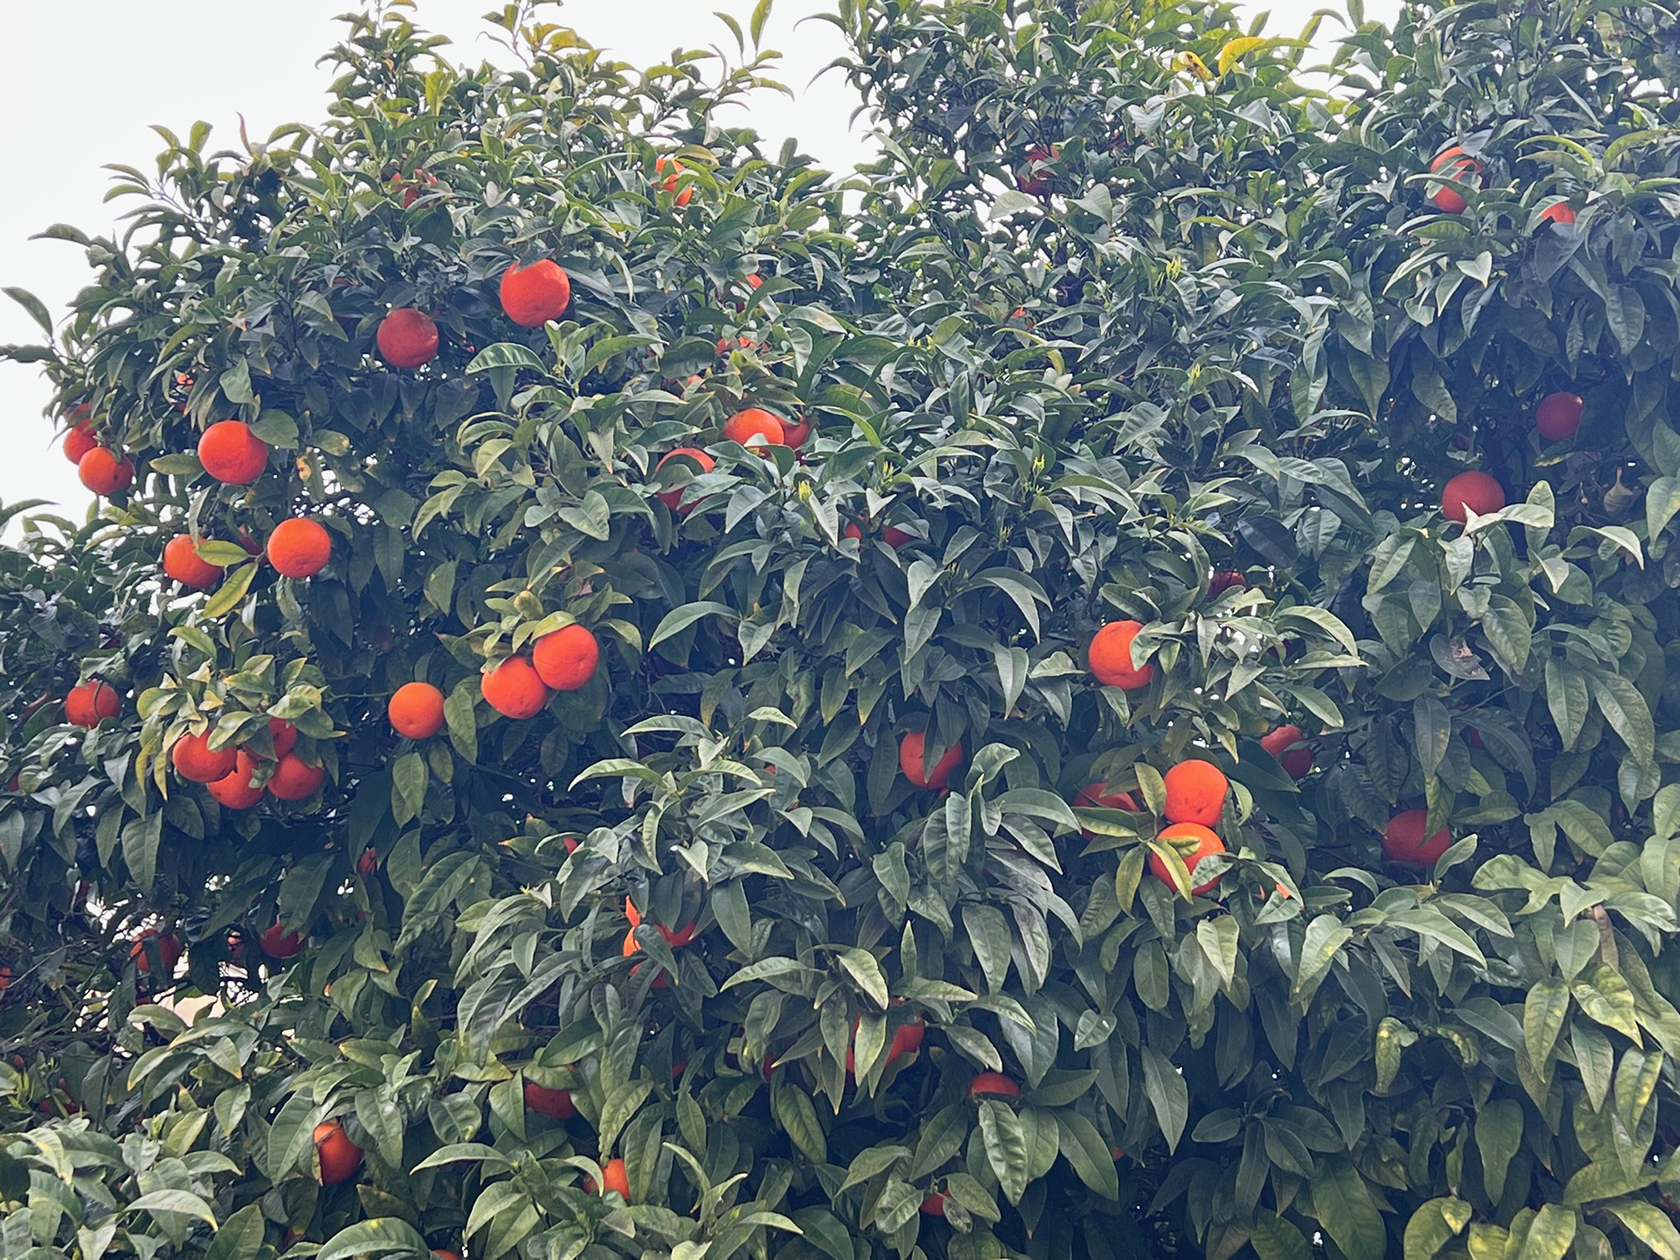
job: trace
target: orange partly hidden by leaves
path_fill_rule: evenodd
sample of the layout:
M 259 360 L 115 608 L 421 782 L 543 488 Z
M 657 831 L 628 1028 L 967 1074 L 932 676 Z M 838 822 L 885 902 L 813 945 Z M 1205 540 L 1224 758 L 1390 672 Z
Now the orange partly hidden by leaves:
M 1100 683 L 1130 691 L 1146 687 L 1153 678 L 1155 670 L 1150 662 L 1134 668 L 1131 654 L 1133 641 L 1143 624 L 1132 619 L 1108 623 L 1101 627 L 1092 639 L 1087 655 L 1090 670 Z
M 150 975 L 152 966 L 150 954 L 146 947 L 148 941 L 155 940 L 157 951 L 165 976 L 171 976 L 183 953 L 183 948 L 178 938 L 171 933 L 161 933 L 155 928 L 145 928 L 135 936 L 130 953 L 140 974 Z
M 87 728 L 95 727 L 103 720 L 116 717 L 121 709 L 120 697 L 114 688 L 100 680 L 92 680 L 72 688 L 66 696 L 64 703 L 65 719 L 72 724 Z
M 290 518 L 279 523 L 270 535 L 266 547 L 267 557 L 277 571 L 287 577 L 300 580 L 311 577 L 322 570 L 330 559 L 332 546 L 330 533 L 319 522 L 306 518 Z
M 318 1123 L 312 1135 L 319 1156 L 320 1178 L 323 1184 L 337 1184 L 350 1180 L 360 1168 L 363 1158 L 361 1149 L 352 1142 L 339 1122 L 335 1120 Z
M 1447 482 L 1442 492 L 1442 512 L 1447 519 L 1461 523 L 1467 523 L 1467 509 L 1479 515 L 1486 515 L 1499 510 L 1506 505 L 1505 491 L 1499 482 L 1489 474 L 1478 470 L 1470 470 L 1456 475 Z
M 1013 1079 L 999 1072 L 986 1071 L 977 1074 L 971 1081 L 968 1091 L 969 1097 L 974 1100 L 993 1099 L 1018 1099 L 1022 1093 L 1020 1084 Z
M 942 790 L 946 788 L 951 774 L 964 760 L 964 750 L 960 741 L 951 745 L 930 771 L 926 771 L 926 734 L 920 730 L 905 733 L 901 740 L 899 761 L 902 772 L 911 784 L 921 789 Z
M 1203 858 L 1226 852 L 1225 847 L 1219 836 L 1208 827 L 1197 823 L 1177 823 L 1162 830 L 1158 836 L 1181 854 L 1186 873 L 1192 873 Z M 1151 851 L 1148 861 L 1150 872 L 1164 883 L 1173 886 L 1173 881 L 1168 868 L 1160 855 Z M 1213 890 L 1224 876 L 1221 872 L 1210 880 L 1191 889 L 1194 895 L 1203 895 Z
M 238 811 L 248 810 L 260 802 L 264 793 L 263 787 L 251 787 L 251 781 L 256 772 L 258 763 L 250 753 L 241 749 L 237 755 L 235 769 L 223 778 L 211 782 L 208 786 L 209 793 L 222 807 Z
M 215 584 L 222 576 L 222 568 L 205 560 L 199 555 L 195 541 L 190 534 L 178 534 L 166 543 L 162 557 L 162 566 L 167 576 L 192 589 L 203 590 Z
M 543 636 L 532 647 L 532 662 L 537 674 L 544 684 L 555 691 L 575 691 L 585 686 L 595 673 L 599 660 L 599 644 L 592 632 L 582 625 L 575 623 Z
M 691 462 L 698 470 L 697 475 L 710 472 L 715 466 L 715 460 L 706 452 L 697 448 L 681 447 L 670 451 L 659 460 L 655 468 L 656 472 L 672 460 Z M 685 483 L 667 490 L 659 492 L 657 496 L 666 507 L 679 515 L 687 516 L 698 505 L 693 502 L 684 503 L 683 498 L 689 486 Z
M 486 702 L 504 716 L 518 720 L 533 718 L 548 702 L 549 690 L 530 662 L 521 656 L 508 657 L 495 668 L 481 676 L 481 693 Z
M 1426 838 L 1427 810 L 1417 809 L 1398 813 L 1391 818 L 1382 841 L 1382 851 L 1387 860 L 1406 865 L 1423 867 L 1432 866 L 1453 843 L 1449 829 L 1442 829 Z
M 388 717 L 391 725 L 397 733 L 411 739 L 426 739 L 435 735 L 445 726 L 445 697 L 439 688 L 427 683 L 415 681 L 403 685 L 393 695 L 388 705 Z
M 691 184 L 677 191 L 678 175 L 686 168 L 678 159 L 661 156 L 656 159 L 655 164 L 656 176 L 663 176 L 662 181 L 657 181 L 660 190 L 667 193 L 675 193 L 674 204 L 679 207 L 686 207 L 692 196 L 695 187 Z
M 209 738 L 207 733 L 190 733 L 178 739 L 171 749 L 171 761 L 178 774 L 189 781 L 208 784 L 224 778 L 236 768 L 237 750 L 230 748 L 212 752 L 208 746 Z
M 602 1170 L 602 1185 L 598 1188 L 593 1178 L 586 1174 L 583 1181 L 583 1186 L 586 1192 L 592 1194 L 615 1191 L 629 1202 L 629 1185 L 625 1161 L 621 1158 L 614 1158 L 607 1161 Z
M 1219 822 L 1229 790 L 1228 778 L 1216 766 L 1204 760 L 1187 760 L 1174 765 L 1163 775 L 1166 791 L 1164 815 L 1172 823 L 1195 823 L 1210 827 Z
M 289 801 L 305 800 L 321 787 L 324 781 L 325 771 L 323 766 L 311 766 L 295 753 L 289 752 L 279 758 L 267 786 L 270 793 L 279 799 Z
M 564 1120 L 574 1117 L 577 1113 L 570 1091 L 545 1087 L 527 1079 L 523 1085 L 523 1097 L 526 1107 L 534 1113 L 551 1119 Z
M 775 415 L 761 408 L 750 407 L 734 414 L 725 422 L 722 431 L 723 439 L 745 445 L 756 438 L 762 440 L 754 445 L 763 454 L 768 454 L 766 448 L 771 445 L 785 445 L 786 432 L 782 421 Z

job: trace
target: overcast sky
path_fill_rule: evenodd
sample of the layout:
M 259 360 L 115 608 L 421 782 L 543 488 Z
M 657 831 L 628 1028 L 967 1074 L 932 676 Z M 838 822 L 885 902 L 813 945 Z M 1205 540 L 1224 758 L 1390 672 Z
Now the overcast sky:
M 337 41 L 343 28 L 333 19 L 359 0 L 287 0 L 277 5 L 225 0 L 83 0 L 57 6 L 0 0 L 4 48 L 0 65 L 0 169 L 8 173 L 9 194 L 0 199 L 0 285 L 24 287 L 42 299 L 57 320 L 88 274 L 82 250 L 69 243 L 28 239 L 51 223 L 72 223 L 94 235 L 110 233 L 123 206 L 103 204 L 111 161 L 151 170 L 164 144 L 148 127 L 157 122 L 184 136 L 196 119 L 214 124 L 209 150 L 237 146 L 237 116 L 243 113 L 252 139 L 264 138 L 280 123 L 319 121 L 330 73 L 314 61 Z M 754 106 L 753 123 L 766 137 L 798 136 L 802 148 L 835 170 L 848 167 L 864 150 L 861 134 L 848 133 L 847 120 L 857 102 L 837 71 L 808 87 L 814 74 L 844 50 L 837 31 L 829 23 L 798 19 L 832 7 L 830 0 L 777 0 L 764 44 L 783 53 L 782 81 L 798 93 L 795 102 L 771 93 Z M 625 61 L 651 65 L 677 47 L 702 47 L 733 39 L 711 11 L 721 8 L 745 23 L 754 0 L 568 0 L 556 17 Z M 51 392 L 32 366 L 0 363 L 0 411 L 9 437 L 0 464 L 0 503 L 49 498 L 73 518 L 84 514 L 90 501 L 40 415 Z M 482 35 L 489 0 L 420 0 L 416 23 L 452 38 L 457 62 L 506 57 Z M 35 343 L 40 331 L 18 306 L 0 295 L 0 343 Z M 1317 5 L 1311 0 L 1277 0 L 1268 34 L 1294 33 Z

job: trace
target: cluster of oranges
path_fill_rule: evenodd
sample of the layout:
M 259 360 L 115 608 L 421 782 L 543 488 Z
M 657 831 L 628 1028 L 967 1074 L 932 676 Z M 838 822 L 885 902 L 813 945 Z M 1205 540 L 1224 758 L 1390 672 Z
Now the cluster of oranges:
M 178 775 L 189 781 L 205 784 L 210 795 L 225 808 L 238 811 L 249 810 L 261 801 L 265 793 L 290 803 L 306 800 L 321 788 L 325 775 L 324 766 L 309 763 L 294 751 L 298 735 L 294 724 L 272 717 L 268 724 L 274 756 L 270 757 L 250 746 L 213 748 L 208 733 L 191 732 L 177 739 L 170 749 L 171 762 Z

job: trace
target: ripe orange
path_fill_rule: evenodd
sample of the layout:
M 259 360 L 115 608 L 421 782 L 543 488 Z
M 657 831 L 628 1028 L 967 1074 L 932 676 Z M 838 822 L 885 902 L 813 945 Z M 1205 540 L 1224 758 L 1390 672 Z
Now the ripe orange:
M 926 734 L 922 731 L 910 731 L 901 738 L 899 760 L 901 769 L 910 784 L 922 789 L 942 790 L 947 787 L 950 775 L 964 760 L 964 749 L 960 741 L 952 744 L 929 773 L 925 772 Z
M 1569 225 L 1576 222 L 1576 211 L 1565 201 L 1559 201 L 1547 207 L 1540 216 L 1542 222 L 1552 222 L 1562 225 Z
M 1548 441 L 1555 442 L 1573 438 L 1579 430 L 1584 403 L 1580 395 L 1559 391 L 1548 396 L 1541 401 L 1535 412 L 1535 427 L 1539 434 Z
M 1313 764 L 1313 751 L 1309 748 L 1299 748 L 1294 746 L 1303 742 L 1304 734 L 1298 726 L 1289 724 L 1274 729 L 1260 740 L 1262 747 L 1279 761 L 1281 767 L 1292 779 L 1299 780 L 1309 772 Z
M 575 691 L 585 686 L 595 673 L 599 659 L 599 645 L 593 633 L 580 624 L 574 623 L 542 637 L 535 642 L 532 651 L 532 664 L 538 676 L 546 686 L 556 691 Z
M 809 438 L 815 427 L 803 417 L 796 422 L 783 421 L 784 443 L 792 449 L 799 450 Z
M 1226 852 L 1225 846 L 1219 837 L 1207 826 L 1191 822 L 1177 823 L 1162 830 L 1158 836 L 1182 854 L 1186 872 L 1191 874 L 1205 857 Z M 1148 862 L 1151 873 L 1170 886 L 1172 881 L 1168 868 L 1157 853 L 1151 851 Z M 1193 895 L 1203 895 L 1213 890 L 1223 878 L 1223 870 L 1212 879 L 1192 889 Z M 1188 853 L 1184 852 L 1193 840 L 1195 847 Z
M 338 1184 L 350 1180 L 362 1165 L 362 1150 L 351 1141 L 340 1122 L 333 1120 L 318 1124 L 312 1135 L 318 1153 L 321 1183 L 325 1185 Z
M 441 1260 L 462 1260 L 460 1253 L 451 1249 L 433 1248 L 431 1254 Z
M 106 496 L 128 488 L 132 485 L 134 471 L 131 463 L 102 446 L 95 446 L 78 460 L 78 476 L 84 486 L 97 495 Z
M 267 786 L 270 793 L 281 800 L 296 801 L 307 799 L 319 789 L 324 781 L 325 771 L 323 766 L 311 766 L 295 753 L 289 752 L 278 759 Z
M 177 534 L 165 545 L 162 557 L 162 566 L 167 576 L 190 588 L 197 590 L 207 589 L 219 580 L 223 572 L 222 568 L 205 560 L 199 555 L 196 544 L 190 534 Z
M 439 333 L 435 322 L 424 312 L 410 308 L 400 308 L 390 312 L 381 320 L 376 333 L 376 344 L 381 356 L 390 366 L 401 369 L 418 368 L 431 361 L 437 353 L 439 345 Z
M 513 265 L 503 274 L 499 289 L 500 301 L 505 314 L 516 324 L 529 328 L 539 327 L 563 314 L 570 304 L 571 290 L 567 273 L 551 260 L 543 259 L 525 267 Z
M 892 526 L 888 526 L 880 530 L 879 538 L 895 551 L 906 543 L 914 540 L 916 536 L 902 529 Z M 850 521 L 842 530 L 843 537 L 862 542 L 866 535 L 860 525 Z
M 1398 813 L 1391 818 L 1382 840 L 1382 851 L 1387 860 L 1406 865 L 1425 867 L 1432 866 L 1452 844 L 1451 830 L 1443 829 L 1426 838 L 1424 833 L 1428 816 L 1427 810 L 1418 809 Z
M 1050 172 L 1038 169 L 1042 165 L 1053 161 L 1060 157 L 1060 145 L 1036 144 L 1025 153 L 1026 168 L 1016 175 L 1017 187 L 1029 196 L 1044 196 L 1051 191 L 1053 177 Z
M 661 156 L 655 159 L 655 175 L 663 175 L 668 166 L 671 173 L 658 183 L 659 190 L 668 193 L 676 193 L 675 206 L 685 207 L 691 199 L 694 189 L 692 183 L 677 192 L 678 174 L 686 168 L 678 159 Z
M 1147 687 L 1155 672 L 1153 664 L 1147 663 L 1135 668 L 1132 663 L 1132 644 L 1143 623 L 1131 619 L 1104 624 L 1094 636 L 1087 651 L 1089 668 L 1100 683 L 1130 691 Z
M 171 750 L 171 760 L 176 772 L 189 781 L 208 784 L 224 778 L 236 768 L 237 750 L 230 748 L 212 752 L 208 746 L 208 734 L 189 733 L 176 741 Z
M 297 740 L 297 729 L 293 723 L 277 718 L 269 718 L 268 727 L 276 759 L 283 757 L 293 749 Z
M 415 681 L 402 685 L 393 695 L 388 705 L 388 717 L 391 725 L 397 733 L 411 739 L 427 739 L 437 734 L 445 725 L 445 697 L 439 688 L 427 683 Z
M 506 717 L 522 720 L 533 717 L 543 709 L 549 698 L 548 688 L 529 661 L 522 657 L 514 656 L 506 659 L 492 670 L 481 676 L 481 693 L 486 702 Z
M 944 1217 L 946 1197 L 943 1193 L 936 1192 L 925 1197 L 920 1206 L 920 1212 L 925 1215 L 937 1217 Z
M 714 458 L 702 450 L 690 447 L 680 447 L 669 452 L 661 458 L 655 468 L 656 472 L 674 459 L 678 459 L 691 462 L 697 467 L 699 475 L 712 471 L 715 465 Z M 689 486 L 685 483 L 659 493 L 657 497 L 673 512 L 685 516 L 694 510 L 698 503 L 682 501 Z
M 1487 473 L 1477 470 L 1470 470 L 1456 475 L 1447 482 L 1442 493 L 1442 512 L 1447 519 L 1461 523 L 1467 523 L 1467 508 L 1481 516 L 1497 511 L 1506 505 L 1506 495 L 1500 483 Z
M 295 956 L 303 950 L 305 943 L 305 936 L 300 932 L 288 932 L 278 920 L 258 938 L 258 944 L 263 953 L 274 960 L 284 960 Z
M 178 938 L 171 933 L 160 933 L 157 928 L 145 928 L 134 936 L 129 957 L 135 960 L 138 973 L 150 976 L 152 963 L 145 942 L 155 939 L 157 951 L 165 976 L 172 976 L 183 953 L 183 948 Z
M 528 1110 L 551 1119 L 564 1120 L 577 1116 L 577 1111 L 568 1090 L 547 1088 L 527 1079 L 523 1086 L 523 1099 Z
M 198 458 L 208 474 L 223 484 L 245 485 L 256 481 L 266 469 L 269 448 L 252 433 L 247 424 L 230 419 L 211 425 L 201 437 L 198 448 Z
M 267 558 L 282 575 L 299 580 L 311 577 L 323 569 L 331 556 L 332 543 L 330 533 L 317 521 L 306 518 L 289 518 L 277 524 L 269 537 L 266 548 Z
M 598 1189 L 593 1178 L 586 1174 L 583 1180 L 583 1187 L 587 1193 L 594 1194 L 613 1190 L 629 1201 L 629 1189 L 626 1165 L 622 1158 L 612 1158 L 602 1167 L 602 1188 Z
M 78 464 L 83 456 L 99 445 L 98 440 L 90 423 L 84 420 L 74 423 L 66 430 L 63 441 L 63 451 L 66 458 L 73 464 Z
M 248 810 L 256 805 L 263 797 L 264 788 L 251 786 L 251 780 L 257 769 L 257 761 L 248 753 L 241 749 L 237 756 L 235 769 L 226 776 L 209 784 L 208 790 L 213 799 L 225 808 L 238 811 Z
M 768 445 L 785 445 L 785 429 L 782 421 L 775 415 L 761 408 L 751 407 L 734 414 L 723 424 L 722 435 L 724 439 L 746 446 L 755 437 L 762 440 L 756 448 L 761 455 L 766 455 Z
M 986 1071 L 978 1074 L 973 1078 L 968 1089 L 968 1096 L 975 1101 L 989 1098 L 1013 1100 L 1019 1098 L 1022 1092 L 1020 1084 L 1004 1074 L 998 1072 Z
M 72 724 L 86 728 L 96 727 L 103 720 L 116 717 L 122 708 L 120 698 L 114 688 L 99 680 L 91 680 L 71 688 L 64 701 L 65 719 Z
M 1247 588 L 1247 582 L 1243 573 L 1234 570 L 1216 572 L 1211 575 L 1209 586 L 1209 592 L 1210 598 L 1216 598 L 1227 590 L 1233 588 Z
M 1163 777 L 1166 790 L 1164 813 L 1170 823 L 1195 823 L 1210 827 L 1219 823 L 1229 789 L 1229 783 L 1225 775 L 1213 764 L 1202 760 L 1185 760 L 1168 769 Z
M 1479 160 L 1466 154 L 1461 146 L 1455 145 L 1445 150 L 1432 161 L 1430 167 L 1431 173 L 1462 183 L 1474 180 L 1478 187 L 1486 187 L 1486 169 Z M 1429 200 L 1442 212 L 1460 215 L 1467 207 L 1467 202 L 1459 190 L 1449 186 L 1440 186 L 1430 195 Z

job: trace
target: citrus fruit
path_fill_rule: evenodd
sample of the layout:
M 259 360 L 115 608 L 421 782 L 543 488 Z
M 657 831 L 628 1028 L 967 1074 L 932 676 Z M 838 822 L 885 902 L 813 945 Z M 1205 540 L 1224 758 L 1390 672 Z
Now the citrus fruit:
M 388 705 L 388 717 L 391 725 L 397 733 L 411 739 L 426 739 L 435 735 L 445 726 L 445 697 L 439 688 L 427 683 L 415 681 L 402 685 L 393 695 Z
M 755 448 L 762 454 L 767 454 L 765 448 L 771 445 L 785 445 L 785 429 L 782 421 L 775 415 L 761 408 L 751 407 L 731 415 L 723 426 L 722 435 L 724 439 L 746 446 L 756 438 Z
M 321 1183 L 328 1185 L 342 1183 L 352 1178 L 362 1164 L 362 1150 L 352 1142 L 339 1122 L 333 1120 L 320 1123 L 314 1128 L 313 1139 L 318 1153 Z
M 311 577 L 322 570 L 330 559 L 332 546 L 330 533 L 317 521 L 306 518 L 290 518 L 279 523 L 270 534 L 266 547 L 267 557 L 278 572 L 287 577 L 299 580 Z
M 549 698 L 549 690 L 530 662 L 523 657 L 515 656 L 507 659 L 490 671 L 481 676 L 481 693 L 486 702 L 506 717 L 523 720 L 533 717 L 543 709 Z
M 1534 419 L 1537 432 L 1548 441 L 1555 442 L 1573 438 L 1579 430 L 1584 404 L 1583 399 L 1578 395 L 1566 392 L 1558 392 L 1549 395 L 1541 401 L 1536 410 Z
M 72 724 L 86 728 L 96 727 L 103 720 L 116 717 L 120 713 L 121 704 L 120 697 L 113 687 L 99 680 L 91 680 L 71 688 L 64 701 L 65 719 Z
M 266 468 L 269 447 L 253 434 L 249 426 L 240 421 L 228 419 L 209 426 L 200 438 L 197 452 L 200 462 L 211 477 L 224 484 L 246 485 L 258 480 Z
M 210 751 L 208 733 L 189 733 L 176 741 L 171 750 L 171 761 L 178 774 L 189 781 L 208 784 L 224 778 L 236 768 L 237 750 L 230 748 L 217 751 Z
M 258 944 L 263 953 L 274 960 L 284 960 L 295 956 L 303 950 L 305 943 L 305 936 L 299 932 L 288 932 L 278 920 L 258 938 Z
M 941 790 L 946 789 L 951 773 L 963 762 L 964 750 L 960 741 L 952 744 L 939 759 L 930 772 L 926 770 L 926 736 L 924 731 L 910 731 L 901 738 L 899 760 L 901 769 L 910 784 L 922 789 Z
M 205 560 L 199 555 L 195 541 L 190 534 L 177 534 L 166 543 L 162 556 L 162 567 L 167 576 L 192 589 L 203 590 L 215 584 L 222 577 L 222 568 Z
M 322 786 L 325 775 L 324 766 L 311 766 L 294 752 L 289 752 L 279 758 L 267 785 L 268 791 L 278 799 L 289 801 L 297 801 L 307 799 Z
M 672 450 L 661 458 L 655 468 L 656 472 L 672 460 L 678 460 L 684 463 L 692 463 L 698 470 L 697 475 L 711 472 L 715 465 L 713 457 L 699 448 L 683 447 Z M 683 501 L 688 488 L 687 482 L 658 493 L 657 497 L 669 509 L 679 515 L 686 515 L 693 511 L 697 503 Z
M 1106 623 L 1097 631 L 1088 648 L 1087 657 L 1090 670 L 1100 683 L 1129 691 L 1145 688 L 1154 677 L 1154 664 L 1132 665 L 1132 643 L 1143 625 L 1133 619 Z
M 527 1079 L 523 1086 L 523 1096 L 526 1107 L 533 1112 L 548 1118 L 562 1120 L 574 1117 L 577 1113 L 570 1091 L 544 1087 Z
M 575 623 L 543 636 L 534 643 L 532 650 L 532 664 L 542 683 L 556 691 L 575 691 L 585 686 L 595 673 L 599 659 L 599 646 L 594 634 L 581 624 Z
M 376 333 L 376 344 L 381 356 L 390 366 L 401 369 L 413 369 L 423 366 L 436 356 L 439 345 L 439 333 L 436 323 L 424 312 L 409 308 L 400 308 L 390 312 L 381 320 Z
M 1195 823 L 1210 827 L 1219 823 L 1229 789 L 1229 783 L 1224 773 L 1211 763 L 1201 760 L 1185 760 L 1168 769 L 1163 777 L 1166 790 L 1164 813 L 1170 823 Z
M 571 293 L 569 278 L 563 269 L 551 260 L 543 259 L 523 268 L 515 264 L 503 274 L 499 288 L 500 302 L 505 314 L 515 323 L 523 327 L 534 328 L 560 317 L 569 306 Z
M 104 446 L 95 446 L 78 460 L 78 476 L 85 487 L 97 495 L 106 496 L 129 488 L 133 484 L 133 465 Z
M 677 191 L 678 175 L 686 168 L 679 160 L 662 156 L 655 159 L 655 175 L 664 175 L 663 180 L 658 182 L 659 191 L 676 194 L 674 200 L 676 206 L 685 207 L 691 199 L 694 189 L 692 184 Z M 667 168 L 670 173 L 665 175 Z
M 1177 823 L 1162 830 L 1158 837 L 1180 853 L 1187 873 L 1192 873 L 1205 857 L 1226 852 L 1223 842 L 1209 827 L 1196 823 Z M 1151 851 L 1148 861 L 1149 869 L 1159 880 L 1171 886 L 1173 882 L 1168 868 L 1158 853 Z M 1193 895 L 1203 895 L 1213 890 L 1224 876 L 1221 872 L 1206 882 L 1191 889 Z M 1196 847 L 1186 853 L 1192 841 Z
M 1506 495 L 1500 483 L 1487 473 L 1477 470 L 1470 470 L 1458 474 L 1447 482 L 1442 493 L 1442 512 L 1447 519 L 1461 523 L 1467 523 L 1467 509 L 1485 516 L 1506 506 Z
M 148 941 L 155 940 L 157 953 L 165 976 L 172 976 L 183 953 L 183 948 L 178 938 L 172 933 L 162 933 L 156 928 L 144 928 L 134 938 L 130 953 L 140 974 L 150 975 L 152 966 L 150 954 L 146 947 Z
M 1019 1098 L 1022 1092 L 1020 1084 L 1008 1076 L 998 1072 L 986 1071 L 978 1074 L 973 1078 L 968 1089 L 968 1095 L 971 1099 L 980 1100 L 989 1098 L 1014 1100 Z
M 1391 818 L 1382 840 L 1382 851 L 1387 860 L 1410 866 L 1432 866 L 1452 844 L 1451 831 L 1445 828 L 1425 838 L 1428 810 L 1417 809 L 1401 812 Z
M 1432 161 L 1430 167 L 1431 173 L 1461 183 L 1474 180 L 1480 188 L 1486 186 L 1485 169 L 1480 161 L 1464 152 L 1461 146 L 1455 145 L 1445 150 Z M 1467 207 L 1467 202 L 1459 189 L 1448 186 L 1439 186 L 1428 198 L 1442 212 L 1460 215 Z

